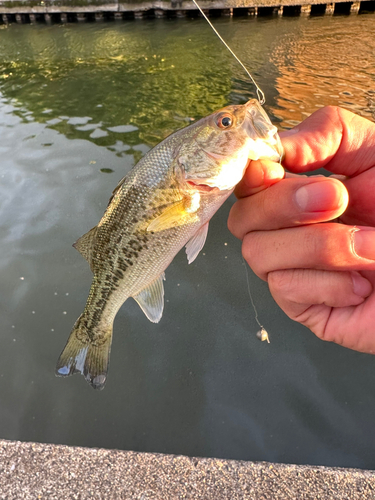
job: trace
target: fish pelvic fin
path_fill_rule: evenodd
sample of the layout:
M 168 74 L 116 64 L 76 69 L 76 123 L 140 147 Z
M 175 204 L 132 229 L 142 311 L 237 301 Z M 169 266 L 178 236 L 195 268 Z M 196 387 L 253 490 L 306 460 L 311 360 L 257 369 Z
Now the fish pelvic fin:
M 112 325 L 105 329 L 96 327 L 95 331 L 89 333 L 84 319 L 84 315 L 81 315 L 76 322 L 68 339 L 67 343 L 58 360 L 55 373 L 58 376 L 66 377 L 80 372 L 94 389 L 100 390 L 104 388 L 107 376 L 112 339 Z
M 189 265 L 195 260 L 199 253 L 202 249 L 205 243 L 207 236 L 209 223 L 207 222 L 201 227 L 187 243 L 185 246 L 186 248 L 186 252 Z

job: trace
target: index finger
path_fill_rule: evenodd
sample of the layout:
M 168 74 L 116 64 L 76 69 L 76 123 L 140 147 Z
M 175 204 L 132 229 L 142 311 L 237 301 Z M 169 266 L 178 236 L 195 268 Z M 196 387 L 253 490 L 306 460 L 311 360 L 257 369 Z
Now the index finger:
M 249 164 L 242 179 L 236 187 L 235 190 L 235 195 L 239 198 L 247 197 L 265 189 L 275 183 L 279 181 L 285 177 L 285 172 L 281 164 L 270 160 L 254 160 L 249 162 Z
M 299 173 L 324 168 L 336 174 L 342 174 L 348 176 L 354 176 L 369 169 L 375 165 L 375 124 L 368 120 L 339 107 L 328 106 L 318 110 L 296 127 L 288 131 L 279 133 L 285 152 L 284 167 L 293 172 Z

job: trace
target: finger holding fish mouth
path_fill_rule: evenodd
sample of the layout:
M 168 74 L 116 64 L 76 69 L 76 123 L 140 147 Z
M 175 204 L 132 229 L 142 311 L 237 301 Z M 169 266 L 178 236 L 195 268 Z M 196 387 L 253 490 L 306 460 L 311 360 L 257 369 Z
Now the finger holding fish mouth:
M 243 177 L 235 189 L 236 198 L 242 198 L 253 195 L 271 186 L 285 177 L 285 171 L 280 163 L 264 159 L 262 160 L 249 160 L 247 168 Z
M 246 234 L 255 231 L 273 230 L 329 221 L 339 217 L 346 209 L 348 202 L 348 193 L 343 183 L 336 179 L 323 177 L 295 177 L 283 179 L 281 183 L 271 177 L 273 171 L 264 176 L 263 190 L 250 197 L 252 179 L 256 179 L 257 173 L 248 173 L 254 163 L 264 163 L 260 162 L 252 162 L 245 175 L 244 180 L 238 188 L 235 194 L 240 198 L 231 210 L 228 222 L 229 229 L 236 237 L 242 240 Z M 244 217 L 240 214 L 251 214 L 251 217 Z M 266 170 L 267 165 L 263 164 Z
M 287 174 L 283 180 L 257 192 L 251 180 L 257 175 L 251 172 L 252 162 L 236 192 L 239 199 L 232 208 L 228 222 L 229 229 L 241 240 L 244 258 L 259 277 L 267 282 L 274 300 L 289 317 L 307 327 L 320 338 L 362 352 L 375 353 L 375 213 L 374 209 L 375 169 L 375 124 L 343 109 L 328 107 L 317 111 L 294 129 L 280 134 L 285 153 L 283 164 L 293 174 Z M 329 177 L 296 175 L 314 171 L 323 167 L 334 175 Z

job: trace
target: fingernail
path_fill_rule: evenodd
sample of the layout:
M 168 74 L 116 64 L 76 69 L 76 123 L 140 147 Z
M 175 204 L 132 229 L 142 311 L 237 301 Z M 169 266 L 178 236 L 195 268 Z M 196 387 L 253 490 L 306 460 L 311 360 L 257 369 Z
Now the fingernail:
M 371 260 L 375 260 L 375 229 L 369 228 L 370 229 L 360 229 L 356 230 L 353 234 L 354 250 L 356 254 L 360 257 Z
M 359 296 L 364 298 L 369 296 L 370 295 L 372 291 L 372 287 L 371 283 L 357 272 L 351 272 L 352 281 L 353 285 L 353 291 L 355 295 Z
M 328 181 L 322 181 L 308 184 L 298 189 L 295 194 L 295 199 L 297 204 L 302 211 L 309 212 L 316 212 L 331 211 L 339 209 L 347 204 L 347 193 L 345 189 L 338 189 L 336 182 Z
M 264 177 L 270 179 L 275 179 L 280 180 L 284 178 L 285 176 L 285 171 L 283 167 L 278 163 L 274 162 L 268 164 L 268 168 L 265 172 Z

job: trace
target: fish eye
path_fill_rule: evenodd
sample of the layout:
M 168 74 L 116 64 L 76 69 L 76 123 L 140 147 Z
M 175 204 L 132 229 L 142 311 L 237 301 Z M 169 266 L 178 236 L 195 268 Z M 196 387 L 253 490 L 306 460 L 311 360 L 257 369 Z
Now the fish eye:
M 216 122 L 218 127 L 222 129 L 226 129 L 231 127 L 234 121 L 231 115 L 227 114 L 223 114 L 225 115 L 219 115 L 219 116 Z

